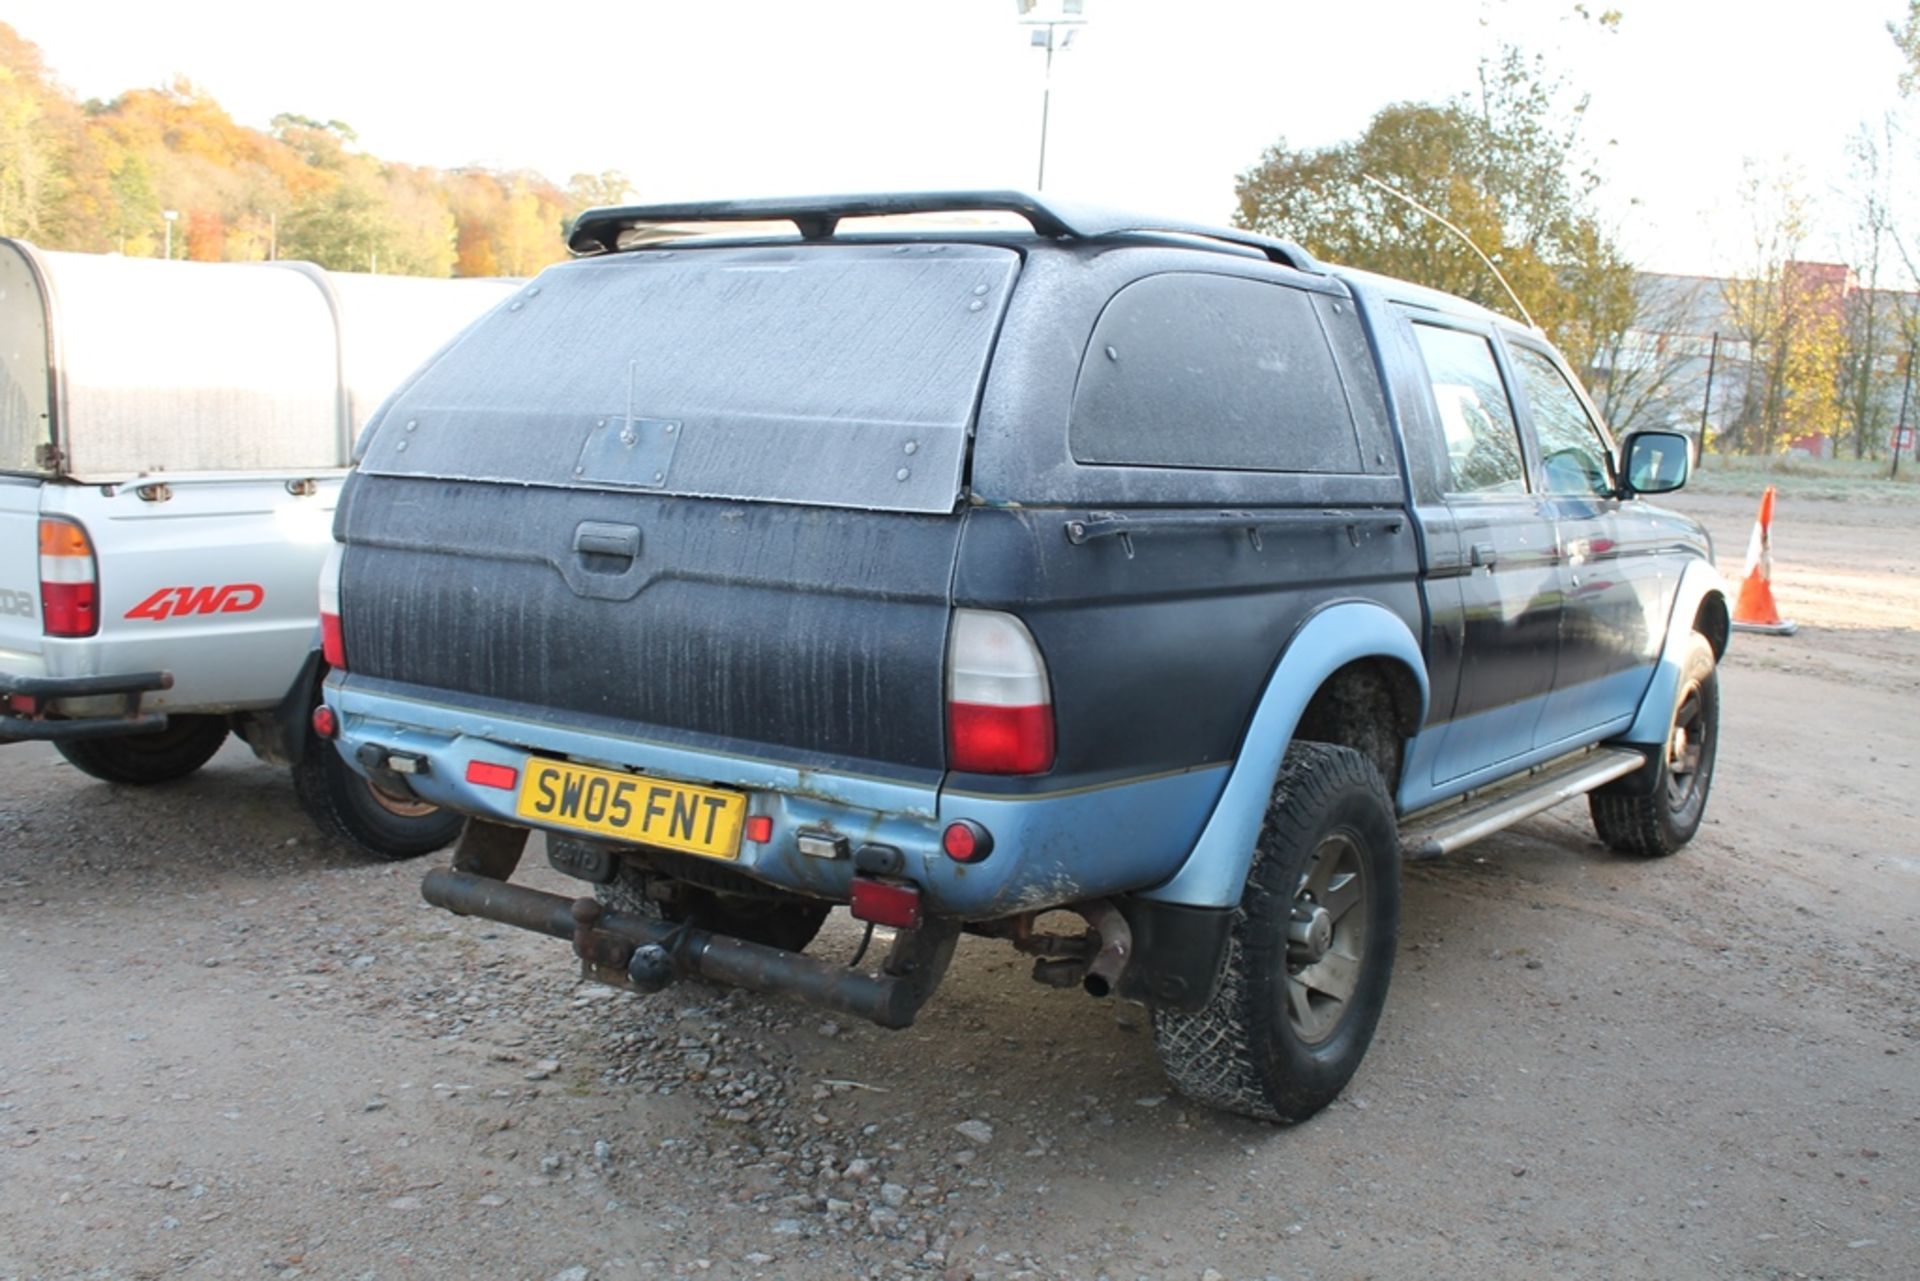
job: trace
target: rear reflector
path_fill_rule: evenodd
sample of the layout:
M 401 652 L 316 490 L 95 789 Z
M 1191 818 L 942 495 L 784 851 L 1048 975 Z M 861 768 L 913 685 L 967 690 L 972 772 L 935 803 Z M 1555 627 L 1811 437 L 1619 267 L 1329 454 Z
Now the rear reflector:
M 850 914 L 857 919 L 898 929 L 917 929 L 921 922 L 921 901 L 918 887 L 908 884 L 898 884 L 857 877 L 851 881 Z
M 332 709 L 323 704 L 314 709 L 311 720 L 315 734 L 323 739 L 330 740 L 336 737 L 339 728 L 337 719 Z
M 340 612 L 340 568 L 343 549 L 337 542 L 330 550 L 323 564 L 319 580 L 319 606 L 322 634 L 323 657 L 328 666 L 336 670 L 346 670 L 347 666 Z
M 982 861 L 993 851 L 993 839 L 990 832 L 980 824 L 971 820 L 958 820 L 949 825 L 943 833 L 942 846 L 945 853 L 956 862 L 970 864 Z
M 948 653 L 947 676 L 949 768 L 957 771 L 1008 775 L 1045 773 L 1055 760 L 1055 731 L 1049 679 L 1042 654 L 1025 625 L 1012 615 L 998 612 L 962 609 L 955 611 Z
M 97 633 L 99 623 L 97 573 L 94 552 L 86 532 L 78 523 L 65 518 L 43 517 L 38 524 L 39 570 L 44 634 L 51 637 L 77 638 L 91 636 Z
M 473 761 L 468 764 L 465 775 L 466 781 L 475 785 L 510 791 L 517 786 L 518 774 L 516 768 L 483 761 Z
M 759 844 L 765 844 L 771 842 L 773 831 L 773 821 L 770 815 L 754 815 L 747 818 L 745 826 L 745 836 L 748 841 Z

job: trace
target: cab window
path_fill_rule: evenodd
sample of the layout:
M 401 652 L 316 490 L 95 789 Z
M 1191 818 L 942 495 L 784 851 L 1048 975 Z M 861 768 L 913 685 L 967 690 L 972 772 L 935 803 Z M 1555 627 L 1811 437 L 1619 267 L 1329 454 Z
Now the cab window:
M 1490 494 L 1518 494 L 1526 492 L 1525 470 L 1515 418 L 1488 339 L 1478 334 L 1419 323 L 1412 326 L 1422 351 L 1446 446 L 1447 493 L 1457 495 Z
M 1550 358 L 1525 347 L 1509 346 L 1542 455 L 1546 492 L 1564 495 L 1609 497 L 1616 493 L 1610 449 L 1575 392 Z

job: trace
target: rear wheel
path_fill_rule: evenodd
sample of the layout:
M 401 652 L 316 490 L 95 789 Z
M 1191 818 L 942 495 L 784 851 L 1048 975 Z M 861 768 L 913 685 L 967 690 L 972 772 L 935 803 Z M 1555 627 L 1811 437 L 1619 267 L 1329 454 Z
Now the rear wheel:
M 182 778 L 203 766 L 222 746 L 229 732 L 226 720 L 218 716 L 178 715 L 170 717 L 166 728 L 158 733 L 72 740 L 55 742 L 56 750 L 79 770 L 105 782 L 145 786 Z
M 416 857 L 444 847 L 459 835 L 465 816 L 416 799 L 388 793 L 352 770 L 331 743 L 310 735 L 303 756 L 292 772 L 296 795 L 305 810 L 323 832 L 379 859 L 395 861 Z
M 676 882 L 674 900 L 663 903 L 648 893 L 649 884 L 657 875 L 624 861 L 614 881 L 594 888 L 599 900 L 614 911 L 676 922 L 687 922 L 698 928 L 789 951 L 802 952 L 818 934 L 831 910 L 826 904 L 729 894 Z
M 1692 633 L 1684 655 L 1673 720 L 1652 790 L 1646 795 L 1590 793 L 1589 809 L 1598 836 L 1615 851 L 1647 857 L 1669 856 L 1691 840 L 1702 822 L 1717 753 L 1719 706 L 1717 669 L 1712 646 L 1703 635 Z
M 1305 1120 L 1333 1100 L 1352 1077 L 1371 1041 L 1388 990 L 1398 931 L 1400 899 L 1399 852 L 1392 803 L 1376 769 L 1363 755 L 1346 748 L 1302 741 L 1289 748 L 1273 791 L 1227 951 L 1222 981 L 1210 1004 L 1197 1013 L 1154 1012 L 1155 1045 L 1169 1078 L 1183 1094 L 1214 1107 L 1283 1123 Z

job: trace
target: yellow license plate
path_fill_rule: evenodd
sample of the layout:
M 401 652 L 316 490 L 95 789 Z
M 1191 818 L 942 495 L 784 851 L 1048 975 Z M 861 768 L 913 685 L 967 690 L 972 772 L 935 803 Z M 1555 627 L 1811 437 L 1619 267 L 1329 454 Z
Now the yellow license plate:
M 516 801 L 517 815 L 535 822 L 591 832 L 629 843 L 644 844 L 721 859 L 737 859 L 747 802 L 743 794 L 541 759 L 530 759 Z

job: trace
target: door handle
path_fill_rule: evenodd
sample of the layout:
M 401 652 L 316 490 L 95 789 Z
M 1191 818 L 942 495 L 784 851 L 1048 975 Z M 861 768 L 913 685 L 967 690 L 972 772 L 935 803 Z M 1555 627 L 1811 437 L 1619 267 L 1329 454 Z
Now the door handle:
M 636 526 L 588 521 L 577 526 L 572 548 L 576 553 L 601 555 L 624 558 L 630 561 L 638 556 L 641 544 L 641 532 Z
M 1472 544 L 1470 551 L 1471 564 L 1475 567 L 1493 567 L 1498 560 L 1495 544 L 1490 542 Z

